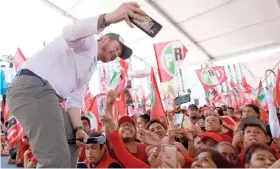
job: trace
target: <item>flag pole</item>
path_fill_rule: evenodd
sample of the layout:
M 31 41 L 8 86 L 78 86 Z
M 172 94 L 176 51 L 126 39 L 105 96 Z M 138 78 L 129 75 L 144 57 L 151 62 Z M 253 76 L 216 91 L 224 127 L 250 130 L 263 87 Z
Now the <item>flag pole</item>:
M 271 69 L 267 69 L 265 72 L 265 77 L 266 87 L 267 89 L 269 85 L 268 82 L 268 78 L 269 74 L 267 73 L 272 73 L 276 78 L 276 73 Z

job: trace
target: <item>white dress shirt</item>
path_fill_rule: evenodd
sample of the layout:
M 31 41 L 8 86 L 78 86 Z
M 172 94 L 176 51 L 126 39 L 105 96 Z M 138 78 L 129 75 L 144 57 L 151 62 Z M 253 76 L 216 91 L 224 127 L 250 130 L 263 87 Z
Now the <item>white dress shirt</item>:
M 99 33 L 97 26 L 99 17 L 91 17 L 84 19 L 75 21 L 64 28 L 62 34 L 56 38 L 46 46 L 40 50 L 30 58 L 23 64 L 22 69 L 29 69 L 37 75 L 46 80 L 50 83 L 58 95 L 67 99 L 66 103 L 67 107 L 81 107 L 84 94 L 90 80 L 97 65 L 98 43 L 93 35 Z

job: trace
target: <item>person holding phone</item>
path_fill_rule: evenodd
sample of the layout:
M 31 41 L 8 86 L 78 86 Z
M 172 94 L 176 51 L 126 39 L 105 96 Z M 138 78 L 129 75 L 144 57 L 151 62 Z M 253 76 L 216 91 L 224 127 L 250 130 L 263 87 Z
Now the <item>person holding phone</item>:
M 37 167 L 41 168 L 63 168 L 76 167 L 78 153 L 76 145 L 68 145 L 67 140 L 75 137 L 78 139 L 82 138 L 86 142 L 88 136 L 83 129 L 80 117 L 81 106 L 82 100 L 89 82 L 97 65 L 97 61 L 108 62 L 112 61 L 119 57 L 122 59 L 128 59 L 132 54 L 132 50 L 124 44 L 123 40 L 120 35 L 113 33 L 106 34 L 97 41 L 94 36 L 110 25 L 125 21 L 131 27 L 133 27 L 129 19 L 130 18 L 141 21 L 145 21 L 146 13 L 140 9 L 140 6 L 134 2 L 128 2 L 121 5 L 112 12 L 98 16 L 77 20 L 65 27 L 61 35 L 57 37 L 27 60 L 22 66 L 16 77 L 12 82 L 7 92 L 8 97 L 7 102 L 9 108 L 24 129 L 29 139 L 31 148 L 38 163 Z M 62 110 L 59 103 L 65 100 L 66 97 L 67 113 Z M 84 145 L 83 142 L 77 141 L 77 145 Z

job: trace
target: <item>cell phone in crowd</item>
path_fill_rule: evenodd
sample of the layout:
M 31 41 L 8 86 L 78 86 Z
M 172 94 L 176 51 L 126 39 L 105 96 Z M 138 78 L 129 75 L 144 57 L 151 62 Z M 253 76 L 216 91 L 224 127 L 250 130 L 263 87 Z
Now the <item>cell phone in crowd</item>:
M 177 168 L 177 148 L 173 145 L 162 144 L 160 148 L 161 152 L 160 150 L 160 158 L 161 162 L 165 162 L 166 163 L 172 168 Z
M 174 126 L 179 127 L 177 128 L 181 128 L 183 123 L 184 118 L 184 114 L 183 113 L 179 113 L 175 115 Z
M 191 101 L 190 94 L 186 94 L 188 95 L 180 96 L 179 96 L 175 98 L 175 102 L 178 106 L 179 105 L 190 102 Z
M 155 37 L 159 32 L 162 28 L 162 25 L 160 24 L 149 16 L 148 15 L 146 16 L 147 20 L 143 22 L 141 22 L 130 17 L 130 19 L 129 17 L 131 23 L 133 23 L 133 24 L 144 32 L 151 37 Z

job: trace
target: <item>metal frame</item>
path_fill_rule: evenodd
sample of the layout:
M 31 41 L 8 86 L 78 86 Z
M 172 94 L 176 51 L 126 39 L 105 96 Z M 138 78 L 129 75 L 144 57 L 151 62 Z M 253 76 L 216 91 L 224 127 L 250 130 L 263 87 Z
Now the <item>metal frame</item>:
M 209 53 L 208 53 L 189 36 L 191 35 L 189 35 L 178 25 L 173 21 L 173 19 L 166 14 L 163 9 L 160 8 L 156 3 L 156 1 L 152 0 L 145 0 L 147 3 L 148 4 L 158 13 L 170 24 L 180 33 L 188 40 L 190 41 L 192 45 L 193 45 L 208 58 L 211 63 L 213 58 Z

